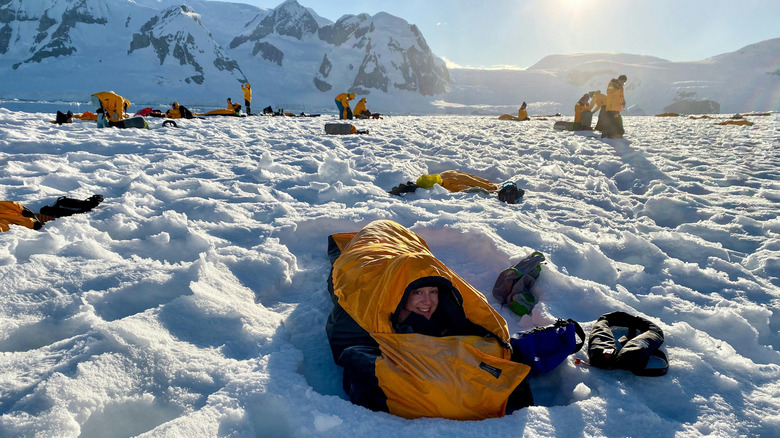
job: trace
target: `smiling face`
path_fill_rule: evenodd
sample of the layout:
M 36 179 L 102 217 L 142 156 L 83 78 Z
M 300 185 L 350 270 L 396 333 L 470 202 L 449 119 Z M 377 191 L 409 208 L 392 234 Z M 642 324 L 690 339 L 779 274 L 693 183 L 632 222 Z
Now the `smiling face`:
M 434 286 L 430 286 L 426 287 L 422 287 L 411 291 L 409 296 L 403 309 L 401 310 L 399 319 L 402 321 L 411 313 L 416 313 L 421 315 L 428 319 L 430 319 L 438 305 L 438 287 Z

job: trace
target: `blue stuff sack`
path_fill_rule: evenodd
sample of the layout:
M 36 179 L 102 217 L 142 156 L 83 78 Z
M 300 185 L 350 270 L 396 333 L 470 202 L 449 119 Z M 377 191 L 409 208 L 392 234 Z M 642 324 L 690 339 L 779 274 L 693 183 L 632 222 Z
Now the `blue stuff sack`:
M 579 324 L 571 319 L 566 320 L 558 319 L 554 324 L 535 328 L 527 331 L 519 332 L 511 337 L 510 342 L 512 349 L 512 361 L 530 365 L 533 374 L 542 374 L 550 372 L 563 362 L 568 356 L 580 350 L 585 342 L 585 333 Z

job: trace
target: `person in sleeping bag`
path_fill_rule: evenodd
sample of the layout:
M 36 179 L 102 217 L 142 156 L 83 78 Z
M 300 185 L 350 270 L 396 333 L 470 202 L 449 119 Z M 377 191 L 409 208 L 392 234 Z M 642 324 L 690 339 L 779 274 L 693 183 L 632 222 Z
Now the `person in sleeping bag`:
M 325 326 L 335 363 L 343 368 L 343 388 L 350 401 L 375 411 L 383 411 L 406 418 L 437 417 L 461 420 L 474 420 L 499 417 L 518 408 L 532 405 L 533 399 L 526 378 L 530 369 L 527 365 L 511 361 L 510 337 L 506 322 L 481 293 L 448 268 L 432 254 L 424 240 L 400 224 L 387 220 L 371 222 L 358 232 L 329 235 L 328 253 L 333 264 L 328 287 L 334 306 Z
M 396 311 L 391 317 L 395 331 L 399 333 L 418 333 L 430 336 L 452 336 L 463 335 L 490 336 L 490 332 L 467 319 L 464 312 L 459 308 L 456 296 L 451 284 L 443 277 L 426 277 L 414 281 L 409 285 Z

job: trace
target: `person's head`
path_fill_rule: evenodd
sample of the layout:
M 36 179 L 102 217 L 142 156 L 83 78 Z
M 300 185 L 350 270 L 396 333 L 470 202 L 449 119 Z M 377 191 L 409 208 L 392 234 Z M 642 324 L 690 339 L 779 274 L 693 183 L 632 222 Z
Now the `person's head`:
M 525 109 L 527 106 L 526 102 L 524 102 L 526 101 L 522 102 L 521 109 Z
M 430 319 L 438 306 L 439 300 L 439 287 L 433 286 L 423 286 L 415 289 L 410 292 L 403 309 L 401 310 L 399 319 L 402 321 L 411 313 L 415 313 L 425 317 L 426 319 Z
M 625 75 L 621 75 L 618 77 L 618 81 L 622 82 L 620 83 L 625 83 L 627 80 L 627 76 Z
M 179 106 L 178 102 L 173 102 L 172 104 L 172 108 L 174 109 L 178 109 L 179 107 Z
M 589 100 L 590 96 L 590 94 L 589 93 L 585 93 L 581 98 L 580 101 L 587 102 Z
M 361 102 L 365 103 L 367 101 L 365 97 L 363 98 L 361 98 L 360 102 Z
M 349 93 L 348 95 L 348 99 L 350 99 L 350 100 L 355 98 L 357 96 L 353 93 Z

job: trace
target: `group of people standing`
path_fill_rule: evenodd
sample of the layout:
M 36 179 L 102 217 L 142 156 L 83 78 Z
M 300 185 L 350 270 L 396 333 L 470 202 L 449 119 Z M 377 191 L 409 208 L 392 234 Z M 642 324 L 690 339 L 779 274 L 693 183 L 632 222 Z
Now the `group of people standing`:
M 583 95 L 574 106 L 574 123 L 562 121 L 556 122 L 556 129 L 575 130 L 594 130 L 602 132 L 602 138 L 622 138 L 624 134 L 623 122 L 621 112 L 625 106 L 624 85 L 627 81 L 627 75 L 622 75 L 610 80 L 605 96 L 600 90 L 592 91 Z M 523 102 L 516 116 L 508 114 L 499 115 L 500 120 L 528 121 L 529 119 L 526 102 Z M 598 120 L 595 128 L 591 128 L 592 115 L 598 112 Z M 558 124 L 562 125 L 558 128 Z
M 611 79 L 608 85 L 606 95 L 602 94 L 600 90 L 592 91 L 583 95 L 574 107 L 575 114 L 574 123 L 575 125 L 574 130 L 590 129 L 590 120 L 585 123 L 582 116 L 588 112 L 592 114 L 598 112 L 598 121 L 594 129 L 602 133 L 602 138 L 622 138 L 624 134 L 624 130 L 622 117 L 620 113 L 625 106 L 624 85 L 627 80 L 627 75 L 621 75 L 615 79 Z

